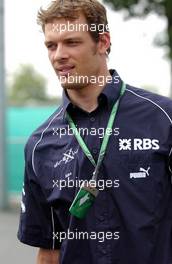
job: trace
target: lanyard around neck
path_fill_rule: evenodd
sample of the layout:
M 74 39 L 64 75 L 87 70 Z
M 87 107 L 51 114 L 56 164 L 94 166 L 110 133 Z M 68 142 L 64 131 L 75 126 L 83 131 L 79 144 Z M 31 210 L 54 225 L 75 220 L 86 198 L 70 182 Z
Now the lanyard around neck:
M 69 114 L 67 112 L 66 116 L 70 126 L 73 130 L 75 136 L 80 146 L 87 157 L 95 168 L 95 171 L 94 169 L 92 180 L 96 180 L 97 178 L 98 172 L 102 162 L 105 155 L 108 143 L 110 137 L 110 133 L 107 133 L 107 131 L 111 131 L 115 120 L 118 109 L 119 104 L 120 100 L 124 93 L 126 88 L 126 84 L 124 83 L 122 83 L 122 85 L 119 98 L 118 99 L 113 106 L 108 122 L 104 138 L 103 139 L 100 150 L 97 163 L 95 161 L 90 151 L 84 141 L 80 135 L 76 126 Z

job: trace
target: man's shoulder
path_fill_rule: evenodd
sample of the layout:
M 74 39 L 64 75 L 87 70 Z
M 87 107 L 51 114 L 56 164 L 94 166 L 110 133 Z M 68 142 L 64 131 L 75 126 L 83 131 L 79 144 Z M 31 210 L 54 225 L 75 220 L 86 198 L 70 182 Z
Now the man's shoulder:
M 29 137 L 26 143 L 25 148 L 25 153 L 27 154 L 28 152 L 31 153 L 36 145 L 37 144 L 38 144 L 41 139 L 52 124 L 54 122 L 55 122 L 57 127 L 59 121 L 63 118 L 63 107 L 61 106 L 55 111 L 54 111 L 52 115 L 46 120 L 36 129 L 35 129 Z
M 172 118 L 172 99 L 168 97 L 152 92 L 144 89 L 135 87 L 133 86 L 127 85 L 126 91 L 131 97 L 132 98 L 131 103 L 134 102 L 136 102 L 144 104 L 145 102 L 145 106 L 149 108 L 149 107 L 153 107 L 158 108 L 166 113 L 168 113 Z

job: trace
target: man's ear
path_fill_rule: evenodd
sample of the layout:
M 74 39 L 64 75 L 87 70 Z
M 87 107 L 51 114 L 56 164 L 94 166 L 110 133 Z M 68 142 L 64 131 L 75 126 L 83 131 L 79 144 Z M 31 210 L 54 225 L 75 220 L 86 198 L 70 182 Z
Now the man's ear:
M 110 36 L 109 32 L 102 32 L 104 33 L 100 33 L 99 36 L 99 41 L 98 46 L 99 54 L 104 55 L 102 54 L 106 54 L 108 49 L 110 46 L 111 41 L 110 40 Z

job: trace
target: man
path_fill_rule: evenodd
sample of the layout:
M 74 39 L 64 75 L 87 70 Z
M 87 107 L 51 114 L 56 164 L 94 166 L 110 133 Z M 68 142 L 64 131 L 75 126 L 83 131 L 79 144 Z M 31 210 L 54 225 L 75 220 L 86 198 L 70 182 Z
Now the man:
M 38 254 L 37 263 L 42 264 L 54 263 L 67 264 L 117 264 L 168 264 L 172 263 L 172 191 L 171 187 L 172 143 L 172 101 L 167 98 L 139 89 L 124 84 L 115 70 L 108 70 L 107 63 L 107 57 L 110 50 L 110 37 L 105 9 L 97 0 L 66 0 L 62 1 L 57 0 L 52 2 L 46 10 L 40 9 L 38 16 L 38 21 L 42 28 L 45 35 L 45 43 L 50 61 L 64 89 L 62 104 L 54 114 L 32 134 L 27 143 L 25 150 L 25 174 L 22 207 L 18 237 L 21 242 L 40 248 Z

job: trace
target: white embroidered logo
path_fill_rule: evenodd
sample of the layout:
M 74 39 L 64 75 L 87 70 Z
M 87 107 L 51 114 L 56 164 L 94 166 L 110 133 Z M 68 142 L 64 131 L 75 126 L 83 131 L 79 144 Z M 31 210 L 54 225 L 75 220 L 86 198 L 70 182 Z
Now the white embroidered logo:
M 75 151 L 71 150 L 73 149 L 71 147 L 70 149 L 66 151 L 63 155 L 63 158 L 55 163 L 54 168 L 55 168 L 60 165 L 60 164 L 64 162 L 65 164 L 71 162 L 73 160 L 74 160 L 75 155 L 78 153 L 78 149 Z
M 67 178 L 71 176 L 72 174 L 72 172 L 67 173 L 65 174 L 65 178 Z
M 122 150 L 131 150 L 131 139 L 119 139 L 119 148 L 120 152 Z
M 145 178 L 150 175 L 149 174 L 150 167 L 148 167 L 147 170 L 143 168 L 142 169 L 141 167 L 139 172 L 136 172 L 130 173 L 130 178 Z

